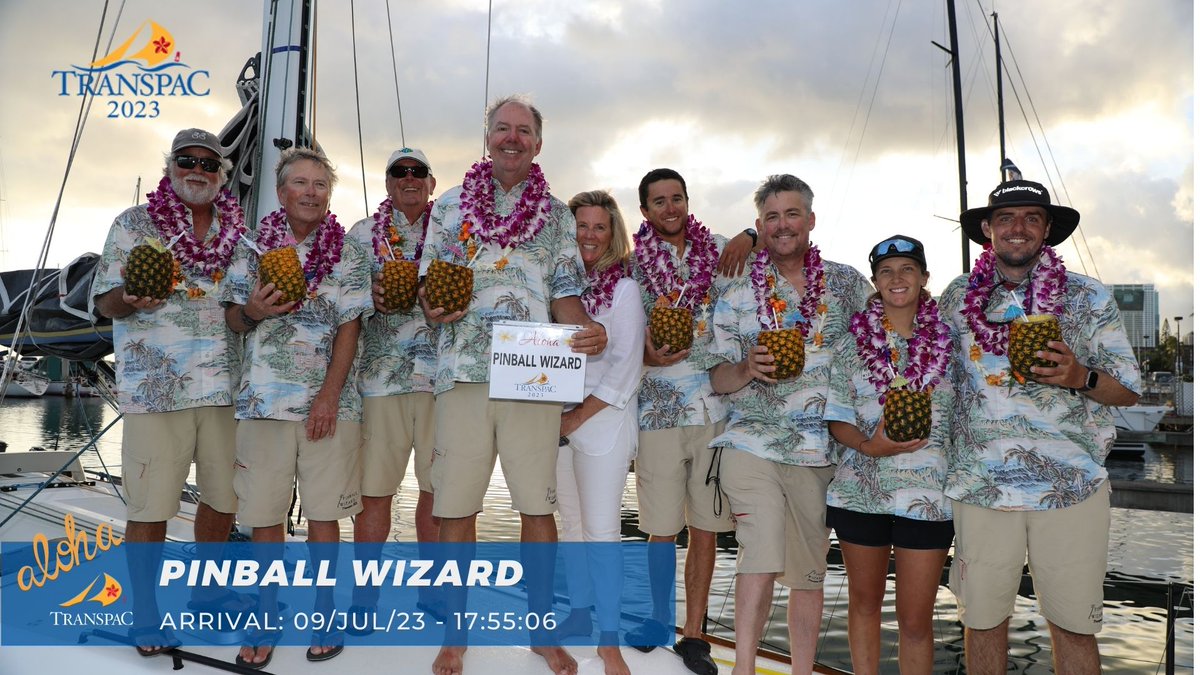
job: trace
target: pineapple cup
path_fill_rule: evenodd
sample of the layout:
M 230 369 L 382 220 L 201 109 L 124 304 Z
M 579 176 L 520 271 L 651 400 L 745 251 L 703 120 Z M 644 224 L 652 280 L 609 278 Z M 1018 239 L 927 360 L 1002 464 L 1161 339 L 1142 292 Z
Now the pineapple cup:
M 693 317 L 690 309 L 683 307 L 655 307 L 651 309 L 649 320 L 651 339 L 656 349 L 661 349 L 663 345 L 670 345 L 669 352 L 681 351 L 691 348 L 693 341 Z
M 390 312 L 409 312 L 415 304 L 418 273 L 418 265 L 415 261 L 403 260 L 387 260 L 383 264 L 380 282 L 383 288 L 383 306 Z
M 887 393 L 883 413 L 886 434 L 891 441 L 902 442 L 928 438 L 931 430 L 931 394 L 926 391 L 916 391 L 897 389 L 890 389 Z
M 167 299 L 174 287 L 174 259 L 169 250 L 147 244 L 139 244 L 131 250 L 124 269 L 125 292 L 139 298 L 148 297 L 158 300 Z
M 1036 351 L 1045 349 L 1048 341 L 1062 341 L 1061 330 L 1057 319 L 1054 315 L 1042 314 L 1015 319 L 1010 325 L 1010 334 L 1008 354 L 1012 373 L 1023 383 L 1036 375 L 1029 370 L 1032 366 L 1053 367 L 1057 364 L 1051 360 L 1036 358 Z
M 805 363 L 805 351 L 803 333 L 797 327 L 788 329 L 764 330 L 758 334 L 757 344 L 766 346 L 771 354 L 775 359 L 775 371 L 771 374 L 772 378 L 780 380 L 793 378 L 802 373 Z
M 282 296 L 277 304 L 284 304 L 301 300 L 307 293 L 307 284 L 297 251 L 293 245 L 270 250 L 262 255 L 259 262 L 259 279 L 262 287 L 273 283 Z
M 473 270 L 468 267 L 439 260 L 434 260 L 427 271 L 425 284 L 426 296 L 430 308 L 443 307 L 449 314 L 464 310 L 469 306 L 473 296 Z

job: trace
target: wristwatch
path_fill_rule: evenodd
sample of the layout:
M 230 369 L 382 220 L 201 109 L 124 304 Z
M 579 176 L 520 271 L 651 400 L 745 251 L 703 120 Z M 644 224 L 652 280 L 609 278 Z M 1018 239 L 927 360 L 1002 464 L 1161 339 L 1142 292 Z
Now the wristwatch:
M 757 231 L 753 226 L 742 231 L 749 236 L 752 240 L 752 247 L 756 246 L 757 244 L 758 235 Z
M 1099 379 L 1099 371 L 1094 369 L 1088 368 L 1084 384 L 1080 387 L 1076 389 L 1072 389 L 1073 392 L 1086 392 L 1094 390 L 1097 387 Z

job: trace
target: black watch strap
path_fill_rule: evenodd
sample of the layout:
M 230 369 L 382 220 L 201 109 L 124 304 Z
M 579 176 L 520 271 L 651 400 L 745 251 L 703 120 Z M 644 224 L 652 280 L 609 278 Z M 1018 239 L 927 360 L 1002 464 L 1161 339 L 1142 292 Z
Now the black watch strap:
M 752 246 L 756 246 L 757 244 L 758 235 L 757 231 L 753 226 L 742 231 L 749 236 L 752 240 Z

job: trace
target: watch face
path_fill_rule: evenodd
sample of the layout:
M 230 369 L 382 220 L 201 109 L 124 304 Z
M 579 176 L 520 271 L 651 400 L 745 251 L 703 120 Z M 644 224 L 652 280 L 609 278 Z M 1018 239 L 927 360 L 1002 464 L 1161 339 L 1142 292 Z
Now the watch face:
M 1099 372 L 1095 370 L 1089 370 L 1085 385 L 1086 389 L 1091 390 L 1095 388 L 1098 384 L 1099 376 Z

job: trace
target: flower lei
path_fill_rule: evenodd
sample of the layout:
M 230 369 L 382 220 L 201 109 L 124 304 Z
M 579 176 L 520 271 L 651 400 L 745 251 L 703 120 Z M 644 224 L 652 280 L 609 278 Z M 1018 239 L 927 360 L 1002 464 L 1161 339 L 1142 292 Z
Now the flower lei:
M 635 237 L 635 260 L 645 280 L 648 292 L 655 298 L 668 298 L 678 306 L 693 308 L 698 304 L 703 305 L 708 304 L 708 297 L 719 255 L 715 237 L 694 216 L 689 214 L 684 235 L 691 244 L 683 262 L 690 275 L 681 295 L 682 277 L 676 267 L 674 257 L 661 245 L 662 239 L 648 221 L 643 221 Z
M 586 274 L 586 287 L 581 299 L 588 314 L 593 317 L 611 306 L 616 286 L 619 280 L 627 276 L 624 263 L 619 262 L 611 265 L 602 271 L 597 272 L 594 268 Z
M 373 250 L 379 263 L 383 262 L 388 259 L 389 249 L 392 257 L 398 260 L 405 260 L 402 249 L 405 241 L 404 237 L 397 229 L 394 224 L 392 199 L 389 197 L 381 202 L 377 210 L 373 215 L 372 236 Z M 424 208 L 422 215 L 418 217 L 418 221 L 424 219 L 416 245 L 412 260 L 420 260 L 423 250 L 423 246 L 427 232 L 430 216 L 434 202 L 430 200 Z
M 971 358 L 976 361 L 976 346 L 995 355 L 1007 355 L 1010 331 L 1008 323 L 994 324 L 987 322 L 985 312 L 991 293 L 995 288 L 994 281 L 996 274 L 996 256 L 991 244 L 986 244 L 982 253 L 977 260 L 968 281 L 962 312 L 974 336 L 975 343 L 971 351 Z M 1050 246 L 1043 245 L 1039 260 L 1030 275 L 1030 284 L 1023 302 L 1023 308 L 1027 314 L 1049 314 L 1061 316 L 1067 283 L 1066 271 L 1061 260 Z
M 468 233 L 484 244 L 495 244 L 502 249 L 502 260 L 506 257 L 508 251 L 534 238 L 549 219 L 552 203 L 548 185 L 538 164 L 532 164 L 527 179 L 526 186 L 508 216 L 498 217 L 495 212 L 495 187 L 493 183 L 493 163 L 489 160 L 482 160 L 474 164 L 464 177 L 460 199 L 461 208 L 465 217 L 463 232 Z
M 309 297 L 315 297 L 317 289 L 322 281 L 340 260 L 345 234 L 344 228 L 338 223 L 334 214 L 327 212 L 326 216 L 318 226 L 314 242 L 307 255 L 303 267 Z M 293 244 L 294 238 L 288 225 L 285 211 L 281 208 L 269 214 L 262 219 L 257 241 L 259 247 L 263 253 L 274 249 Z
M 920 299 L 914 322 L 913 335 L 907 346 L 907 364 L 902 373 L 897 370 L 900 359 L 899 337 L 886 314 L 880 297 L 868 301 L 867 311 L 857 313 L 851 318 L 850 329 L 856 339 L 859 356 L 865 364 L 868 378 L 880 394 L 880 403 L 884 402 L 887 390 L 893 388 L 920 391 L 937 385 L 946 371 L 951 351 L 950 328 L 940 320 L 936 302 L 927 295 Z
M 193 228 L 188 227 L 188 210 L 171 187 L 169 178 L 164 176 L 154 192 L 147 193 L 148 212 L 164 243 L 178 238 L 172 248 L 173 256 L 181 265 L 185 265 L 195 273 L 218 282 L 223 278 L 238 242 L 246 230 L 242 208 L 227 189 L 220 190 L 214 202 L 221 227 L 211 245 L 207 246 L 196 238 Z
M 798 327 L 808 338 L 808 326 L 814 325 L 813 344 L 818 347 L 823 345 L 823 327 L 828 308 L 821 300 L 825 290 L 824 265 L 817 245 L 810 245 L 804 258 L 805 280 L 805 292 L 798 306 L 798 315 L 793 320 L 793 327 Z M 757 314 L 760 326 L 766 330 L 782 328 L 778 317 L 788 314 L 786 302 L 775 293 L 776 277 L 765 272 L 770 262 L 769 252 L 765 247 L 757 255 L 751 267 L 750 279 L 757 303 Z

